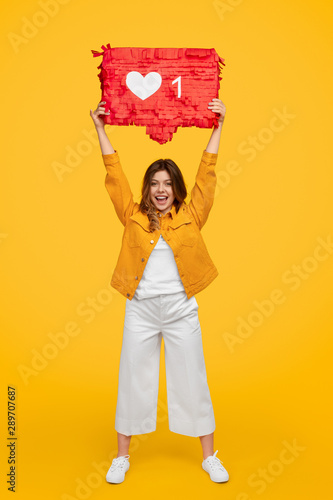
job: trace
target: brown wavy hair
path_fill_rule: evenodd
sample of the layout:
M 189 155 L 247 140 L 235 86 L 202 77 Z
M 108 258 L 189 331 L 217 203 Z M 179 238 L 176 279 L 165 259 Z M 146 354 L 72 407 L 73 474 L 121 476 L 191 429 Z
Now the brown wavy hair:
M 150 190 L 152 178 L 157 171 L 165 170 L 169 173 L 172 183 L 172 187 L 175 198 L 173 204 L 176 209 L 176 213 L 178 213 L 180 207 L 187 195 L 187 191 L 182 173 L 181 171 L 174 161 L 170 159 L 160 159 L 153 162 L 146 170 L 142 183 L 140 209 L 141 212 L 147 215 L 150 222 L 150 232 L 152 232 L 156 229 L 160 229 L 159 218 L 158 218 L 156 209 L 150 198 Z

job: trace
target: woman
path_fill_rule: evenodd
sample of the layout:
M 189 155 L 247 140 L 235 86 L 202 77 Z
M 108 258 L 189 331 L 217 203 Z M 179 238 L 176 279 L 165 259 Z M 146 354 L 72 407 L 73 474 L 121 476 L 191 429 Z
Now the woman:
M 185 202 L 187 192 L 182 174 L 177 165 L 170 159 L 160 159 L 150 165 L 143 178 L 141 203 L 135 203 L 126 177 L 122 169 L 118 153 L 111 145 L 104 128 L 105 102 L 100 102 L 95 111 L 89 111 L 96 128 L 104 162 L 107 172 L 105 184 L 119 218 L 125 227 L 120 254 L 110 284 L 126 297 L 126 307 L 119 372 L 118 394 L 115 424 L 118 440 L 118 455 L 113 460 L 106 477 L 109 483 L 121 483 L 130 465 L 128 452 L 132 435 L 147 433 L 156 430 L 158 383 L 161 337 L 164 340 L 168 401 L 169 430 L 188 436 L 200 437 L 203 453 L 202 467 L 214 482 L 226 482 L 230 477 L 214 451 L 215 419 L 207 381 L 197 303 L 194 295 L 211 283 L 218 273 L 209 255 L 200 231 L 206 221 L 214 200 L 216 181 L 215 167 L 225 113 L 225 107 L 221 99 L 213 98 L 207 108 L 218 114 L 218 127 L 213 129 L 208 145 L 203 152 L 189 204 Z

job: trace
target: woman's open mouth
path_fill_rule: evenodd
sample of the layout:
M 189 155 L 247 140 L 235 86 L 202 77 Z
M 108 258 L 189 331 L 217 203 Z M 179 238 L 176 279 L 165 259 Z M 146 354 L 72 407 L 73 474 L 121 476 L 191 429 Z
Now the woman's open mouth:
M 168 198 L 167 196 L 156 196 L 155 199 L 157 200 L 158 204 L 162 205 L 166 203 Z

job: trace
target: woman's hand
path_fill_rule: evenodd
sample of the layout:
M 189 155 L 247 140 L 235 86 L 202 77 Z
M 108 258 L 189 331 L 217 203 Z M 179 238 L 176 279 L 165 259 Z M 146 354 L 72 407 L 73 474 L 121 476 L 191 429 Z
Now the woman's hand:
M 211 102 L 209 102 L 208 107 L 209 110 L 210 108 L 213 112 L 221 114 L 220 115 L 218 119 L 218 122 L 221 126 L 223 123 L 226 111 L 226 107 L 225 106 L 221 100 L 217 98 L 213 98 Z
M 100 118 L 99 115 L 110 115 L 110 110 L 109 112 L 105 112 L 105 106 L 103 106 L 107 103 L 105 101 L 101 101 L 98 105 L 97 109 L 94 111 L 90 110 L 90 115 L 95 125 L 96 129 L 100 128 L 104 129 L 105 124 L 103 118 Z
M 218 119 L 218 127 L 213 127 L 212 133 L 210 139 L 206 148 L 206 152 L 217 154 L 218 152 L 222 127 L 226 111 L 226 107 L 221 100 L 217 98 L 213 98 L 211 102 L 209 103 L 208 108 L 209 109 L 216 113 L 219 113 L 220 115 Z
M 109 115 L 110 111 L 105 113 L 105 107 L 106 101 L 101 101 L 98 105 L 95 111 L 90 110 L 90 115 L 95 125 L 98 136 L 102 154 L 104 155 L 113 154 L 115 151 L 109 140 L 105 131 L 105 124 L 103 119 L 98 115 Z

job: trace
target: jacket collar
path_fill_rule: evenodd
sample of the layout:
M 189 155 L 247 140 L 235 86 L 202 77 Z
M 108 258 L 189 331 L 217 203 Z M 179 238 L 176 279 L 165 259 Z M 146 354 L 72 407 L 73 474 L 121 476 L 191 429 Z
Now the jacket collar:
M 184 204 L 182 204 L 177 214 L 174 204 L 171 209 L 165 216 L 169 216 L 171 220 L 169 225 L 172 227 L 177 227 L 182 224 L 190 222 L 191 220 L 188 215 L 186 210 Z M 139 210 L 129 218 L 140 224 L 145 230 L 149 232 L 149 221 L 148 217 Z M 156 212 L 159 213 L 159 211 Z
M 174 204 L 173 204 L 170 210 L 170 211 L 165 214 L 164 215 L 172 218 L 173 220 L 174 218 L 177 214 L 176 213 L 176 209 Z M 162 212 L 161 212 L 158 210 L 156 210 L 158 215 L 160 214 L 163 215 Z

